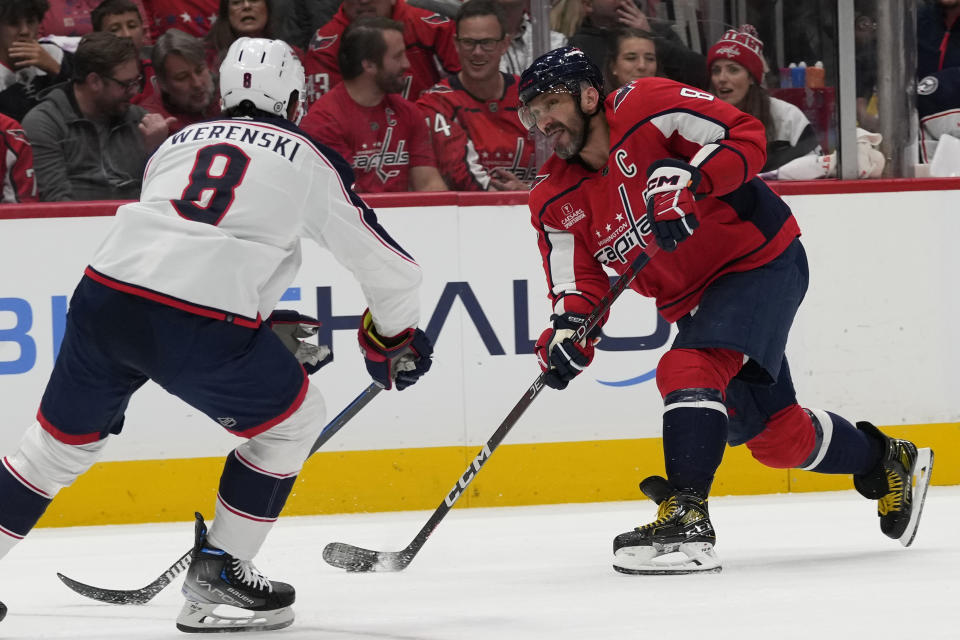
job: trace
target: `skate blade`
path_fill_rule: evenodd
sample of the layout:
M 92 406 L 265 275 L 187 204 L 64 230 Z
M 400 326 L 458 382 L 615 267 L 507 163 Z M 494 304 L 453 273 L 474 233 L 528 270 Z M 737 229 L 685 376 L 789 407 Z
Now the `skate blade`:
M 909 547 L 913 542 L 917 532 L 926 494 L 930 483 L 934 460 L 934 454 L 931 448 L 919 448 L 917 458 L 912 477 L 913 492 L 912 501 L 913 506 L 910 519 L 904 533 L 900 536 L 899 540 L 904 547 Z
M 613 569 L 621 573 L 635 575 L 678 575 L 698 573 L 720 573 L 722 566 L 712 544 L 707 542 L 698 543 L 682 543 L 670 550 L 659 550 L 652 547 L 621 548 L 615 553 Z
M 176 626 L 181 632 L 192 633 L 255 632 L 281 629 L 291 625 L 294 620 L 294 611 L 289 607 L 268 611 L 249 611 L 221 605 L 187 600 L 177 618 Z M 232 616 L 222 615 L 215 612 L 218 607 L 251 614 L 247 616 Z

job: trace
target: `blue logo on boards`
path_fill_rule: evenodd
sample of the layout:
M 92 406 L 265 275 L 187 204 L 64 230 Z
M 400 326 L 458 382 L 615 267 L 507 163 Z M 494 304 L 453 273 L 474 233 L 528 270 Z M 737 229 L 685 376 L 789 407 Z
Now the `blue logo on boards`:
M 24 374 L 34 368 L 37 358 L 37 345 L 34 328 L 35 309 L 23 298 L 0 298 L 0 346 L 0 375 Z M 442 329 L 455 305 L 459 305 L 467 316 L 466 332 L 473 326 L 489 354 L 493 356 L 507 355 L 507 349 L 495 331 L 478 297 L 468 282 L 447 282 L 423 329 L 435 344 L 441 340 Z M 515 279 L 512 284 L 513 324 L 511 354 L 522 355 L 532 354 L 539 329 L 539 322 L 534 323 L 535 336 L 530 336 L 529 300 L 528 281 Z M 333 331 L 357 331 L 360 315 L 335 315 L 333 311 L 333 288 L 316 286 L 316 316 L 322 324 L 318 333 L 319 344 L 333 344 Z M 598 350 L 618 352 L 655 350 L 664 346 L 669 338 L 670 325 L 657 314 L 655 331 L 648 335 L 623 337 L 601 334 L 602 340 L 597 346 Z M 58 353 L 65 329 L 67 309 L 67 296 L 52 296 L 49 305 L 52 331 L 51 342 L 53 357 Z M 654 369 L 636 376 L 621 380 L 596 380 L 600 384 L 613 387 L 626 387 L 649 381 L 656 375 Z M 302 288 L 291 287 L 281 297 L 282 302 L 303 301 Z M 4 360 L 15 353 L 18 357 Z

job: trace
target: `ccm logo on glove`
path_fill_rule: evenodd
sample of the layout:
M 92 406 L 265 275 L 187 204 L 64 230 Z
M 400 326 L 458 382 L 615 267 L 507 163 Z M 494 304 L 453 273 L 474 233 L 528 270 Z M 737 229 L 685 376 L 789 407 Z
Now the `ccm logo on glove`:
M 680 242 L 692 235 L 698 224 L 695 212 L 695 191 L 701 179 L 699 169 L 680 160 L 666 159 L 653 163 L 648 169 L 647 187 L 643 195 L 647 210 L 647 216 L 658 246 L 667 251 L 674 251 Z

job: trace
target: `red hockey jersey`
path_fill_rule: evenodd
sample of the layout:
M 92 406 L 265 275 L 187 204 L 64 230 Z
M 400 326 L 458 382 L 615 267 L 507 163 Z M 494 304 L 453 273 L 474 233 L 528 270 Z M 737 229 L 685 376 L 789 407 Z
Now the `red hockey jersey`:
M 300 128 L 316 140 L 330 147 L 344 157 L 353 169 L 355 176 L 355 191 L 365 193 L 409 191 L 409 168 L 416 166 L 437 166 L 424 117 L 415 105 L 396 94 L 388 94 L 375 108 L 358 105 L 349 95 L 342 82 L 317 101 L 300 124 Z
M 581 163 L 552 156 L 543 167 L 529 200 L 555 313 L 587 313 L 610 288 L 603 264 L 622 274 L 646 244 L 653 241 L 642 197 L 650 164 L 665 157 L 682 160 L 699 167 L 702 174 L 696 212 L 700 227 L 672 253 L 660 251 L 633 281 L 632 287 L 643 295 L 654 298 L 661 315 L 672 323 L 696 307 L 705 288 L 721 275 L 760 267 L 780 254 L 801 231 L 788 206 L 755 176 L 765 162 L 766 138 L 761 122 L 709 94 L 664 78 L 642 78 L 627 85 L 606 99 L 605 109 L 610 128 L 610 154 L 606 165 L 596 173 Z
M 218 14 L 218 0 L 142 0 L 150 16 L 148 24 L 153 41 L 165 32 L 171 28 L 176 28 L 196 37 L 202 38 L 208 33 Z
M 33 202 L 38 201 L 36 181 L 33 166 L 33 153 L 32 148 L 20 124 L 15 120 L 0 113 L 0 162 L 2 162 L 2 203 Z
M 82 36 L 92 31 L 91 13 L 103 0 L 60 0 L 49 3 L 50 7 L 45 14 L 39 30 L 39 35 Z M 137 6 L 146 29 L 149 35 L 150 16 L 145 10 L 142 0 L 132 0 Z
M 411 65 L 403 97 L 415 101 L 423 92 L 442 78 L 437 62 L 448 75 L 461 69 L 454 43 L 455 25 L 449 18 L 406 4 L 405 0 L 396 0 L 391 18 L 404 24 L 404 36 L 407 57 Z M 307 82 L 307 93 L 315 92 L 322 95 L 342 80 L 337 59 L 341 36 L 349 23 L 342 6 L 331 20 L 314 34 L 308 47 L 307 55 L 314 58 L 314 64 L 304 63 L 305 68 L 309 67 Z
M 520 124 L 517 114 L 519 105 L 517 76 L 502 73 L 504 80 L 504 93 L 498 100 L 484 101 L 478 100 L 465 89 L 456 76 L 452 76 L 435 85 L 422 95 L 417 103 L 427 116 L 439 169 L 450 189 L 464 191 L 489 189 L 491 170 L 498 167 L 506 169 L 523 181 L 532 181 L 536 174 L 534 141 L 530 133 Z

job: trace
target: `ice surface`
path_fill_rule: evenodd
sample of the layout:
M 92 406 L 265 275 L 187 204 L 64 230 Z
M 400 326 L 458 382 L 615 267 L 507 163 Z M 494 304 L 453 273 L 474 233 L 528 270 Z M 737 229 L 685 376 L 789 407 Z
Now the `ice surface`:
M 960 487 L 931 487 L 916 542 L 908 550 L 880 534 L 874 504 L 851 492 L 716 498 L 710 501 L 724 572 L 715 575 L 651 577 L 618 575 L 610 566 L 612 537 L 653 517 L 654 506 L 645 501 L 494 509 L 456 509 L 450 513 L 407 570 L 394 574 L 348 574 L 326 565 L 320 557 L 323 544 L 335 540 L 382 550 L 399 550 L 408 543 L 430 515 L 426 511 L 281 519 L 256 562 L 269 577 L 291 582 L 298 590 L 295 625 L 282 631 L 239 635 L 242 639 L 268 637 L 291 640 L 463 640 L 518 639 L 581 640 L 639 638 L 652 640 L 793 639 L 817 640 L 960 639 Z M 134 639 L 185 638 L 173 625 L 182 602 L 179 579 L 145 606 L 115 606 L 85 600 L 59 583 L 56 571 L 98 586 L 128 589 L 147 585 L 192 544 L 192 523 L 36 530 L 0 563 L 0 597 L 11 611 L 0 627 L 0 639 Z

